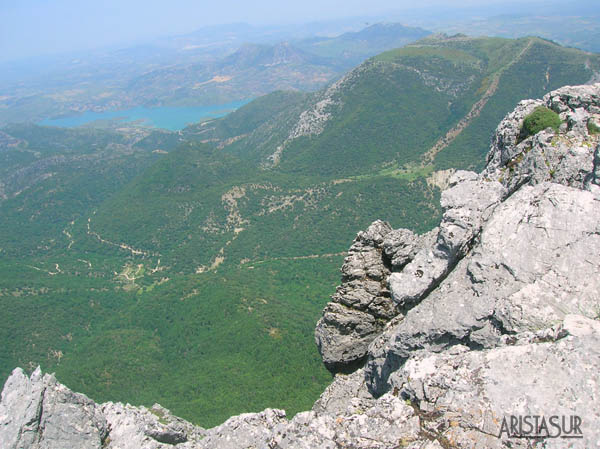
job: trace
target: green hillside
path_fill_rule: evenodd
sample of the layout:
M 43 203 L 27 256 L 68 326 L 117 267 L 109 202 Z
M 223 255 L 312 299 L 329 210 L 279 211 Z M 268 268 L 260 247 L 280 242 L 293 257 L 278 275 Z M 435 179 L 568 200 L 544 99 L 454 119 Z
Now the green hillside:
M 243 259 L 250 261 L 344 251 L 356 232 L 377 217 L 383 217 L 398 225 L 424 232 L 438 220 L 437 197 L 440 188 L 427 179 L 434 171 L 449 168 L 481 169 L 491 133 L 499 121 L 520 99 L 535 97 L 567 83 L 585 83 L 600 65 L 598 56 L 564 48 L 540 39 L 475 39 L 459 36 L 451 38 L 430 38 L 370 59 L 330 88 L 309 96 L 275 93 L 247 105 L 226 118 L 190 127 L 183 133 L 191 142 L 177 149 L 132 182 L 111 201 L 103 203 L 92 220 L 95 231 L 110 241 L 122 241 L 153 255 L 169 267 L 183 273 L 208 269 L 215 264 L 239 264 Z M 328 120 L 307 119 L 320 105 L 326 105 L 317 113 Z M 451 136 L 445 144 L 437 144 L 446 134 Z
M 436 157 L 428 157 L 426 163 L 433 161 L 436 169 L 456 166 L 480 168 L 493 130 L 502 117 L 521 99 L 539 97 L 549 90 L 568 84 L 586 83 L 599 69 L 598 55 L 565 48 L 538 38 L 509 39 L 493 38 L 470 38 L 460 35 L 454 37 L 430 37 L 397 50 L 389 51 L 369 60 L 353 71 L 337 87 L 315 94 L 311 102 L 330 101 L 322 112 L 332 114 L 319 135 L 304 135 L 285 143 L 302 111 L 295 108 L 266 122 L 251 133 L 231 128 L 229 138 L 236 137 L 235 142 L 225 146 L 225 152 L 262 162 L 281 145 L 285 146 L 277 171 L 293 174 L 319 175 L 327 178 L 369 173 L 392 166 L 401 166 L 423 163 L 423 154 L 434 147 L 439 138 L 452 130 L 472 111 L 472 116 L 445 148 L 434 151 Z M 219 131 L 235 117 L 235 113 L 219 122 L 206 126 L 204 136 L 211 136 L 210 127 Z M 311 110 L 309 101 L 303 110 Z
M 422 233 L 440 222 L 439 193 L 452 168 L 481 169 L 491 134 L 501 118 L 521 99 L 535 97 L 565 84 L 583 84 L 600 71 L 600 56 L 564 48 L 534 37 L 519 40 L 436 36 L 372 58 L 329 87 L 314 94 L 276 92 L 256 100 L 224 118 L 193 125 L 178 133 L 143 130 L 62 130 L 29 126 L 6 128 L 0 136 L 0 252 L 0 305 L 4 312 L 1 319 L 0 378 L 17 366 L 55 371 L 61 381 L 99 401 L 118 400 L 149 405 L 156 400 L 179 415 L 203 425 L 215 425 L 232 414 L 280 406 L 292 413 L 308 408 L 331 378 L 320 362 L 313 340 L 313 328 L 329 296 L 334 292 L 344 254 L 357 232 L 378 218 Z

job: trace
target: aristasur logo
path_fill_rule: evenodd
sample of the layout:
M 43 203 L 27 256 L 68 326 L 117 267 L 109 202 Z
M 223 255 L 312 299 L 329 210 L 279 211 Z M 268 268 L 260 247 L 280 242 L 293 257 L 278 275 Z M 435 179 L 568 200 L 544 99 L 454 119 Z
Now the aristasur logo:
M 583 434 L 581 428 L 582 422 L 582 418 L 576 415 L 554 415 L 547 417 L 543 415 L 525 415 L 521 416 L 509 415 L 511 416 L 504 416 L 500 431 L 499 438 L 505 436 L 509 438 L 540 439 L 552 438 L 579 439 L 583 438 Z

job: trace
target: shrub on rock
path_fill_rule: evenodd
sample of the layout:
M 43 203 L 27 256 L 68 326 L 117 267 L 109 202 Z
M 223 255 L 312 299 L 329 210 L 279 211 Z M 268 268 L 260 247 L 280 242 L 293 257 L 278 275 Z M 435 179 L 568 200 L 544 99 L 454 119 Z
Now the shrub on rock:
M 548 128 L 551 128 L 558 132 L 559 127 L 562 122 L 558 114 L 547 107 L 539 106 L 531 113 L 524 118 L 523 124 L 521 130 L 521 140 L 526 138 Z

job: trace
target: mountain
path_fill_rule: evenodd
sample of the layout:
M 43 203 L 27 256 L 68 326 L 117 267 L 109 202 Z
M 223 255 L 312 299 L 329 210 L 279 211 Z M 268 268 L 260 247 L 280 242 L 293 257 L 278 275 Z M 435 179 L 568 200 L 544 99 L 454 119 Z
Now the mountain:
M 43 60 L 1 65 L 0 76 L 3 82 L 0 88 L 0 124 L 39 121 L 45 118 L 78 114 L 88 111 L 120 110 L 138 106 L 190 106 L 222 104 L 257 97 L 279 89 L 317 90 L 340 76 L 351 67 L 380 52 L 418 39 L 427 33 L 420 29 L 406 28 L 400 25 L 385 25 L 386 32 L 376 32 L 377 26 L 364 33 L 343 35 L 339 43 L 333 39 L 328 46 L 344 51 L 312 52 L 314 46 L 298 47 L 308 36 L 348 28 L 342 24 L 322 23 L 297 27 L 253 27 L 242 24 L 208 27 L 191 34 L 173 37 L 133 47 L 101 50 L 86 54 L 65 55 Z
M 533 35 L 538 36 L 555 41 L 563 45 L 597 53 L 600 51 L 600 46 L 598 38 L 600 34 L 600 16 L 593 12 L 594 8 L 590 5 L 579 5 L 581 8 L 569 8 L 567 15 L 560 7 L 555 10 L 545 10 L 532 14 L 525 14 L 516 12 L 506 13 L 489 17 L 474 17 L 467 20 L 462 20 L 451 23 L 440 24 L 439 28 L 448 33 L 455 33 L 460 32 L 472 35 L 489 35 L 512 38 Z
M 598 69 L 598 57 L 534 38 L 515 40 L 456 37 L 430 38 L 369 60 L 326 89 L 311 96 L 284 97 L 278 93 L 246 106 L 222 120 L 205 122 L 189 128 L 182 133 L 188 140 L 214 145 L 213 149 L 195 144 L 176 150 L 96 212 L 93 225 L 98 233 L 113 241 L 123 241 L 149 252 L 161 254 L 161 261 L 187 273 L 208 268 L 216 262 L 238 264 L 242 259 L 261 260 L 267 257 L 295 257 L 321 253 L 339 253 L 361 224 L 363 215 L 355 212 L 361 210 L 373 216 L 386 200 L 398 204 L 397 215 L 390 220 L 421 232 L 431 227 L 438 216 L 436 183 L 442 182 L 452 168 L 482 168 L 486 141 L 494 126 L 520 97 L 541 95 L 545 86 L 559 87 L 569 79 L 584 82 L 591 80 Z M 190 235 L 189 228 L 212 230 Z M 272 237 L 266 241 L 261 236 L 267 228 Z M 274 110 L 268 119 L 260 109 Z M 192 207 L 188 215 L 176 211 Z M 273 109 L 287 100 L 290 106 Z M 385 199 L 381 199 L 380 191 L 389 192 Z M 147 204 L 148 193 L 152 193 L 152 204 Z M 257 117 L 251 122 L 241 117 Z
M 245 44 L 229 56 L 210 64 L 184 64 L 156 69 L 130 80 L 125 88 L 126 94 L 136 104 L 152 105 L 175 104 L 188 104 L 200 102 L 211 104 L 220 104 L 239 99 L 245 99 L 266 94 L 275 90 L 317 90 L 340 73 L 335 60 L 331 58 L 324 58 L 307 53 L 286 42 L 273 45 Z
M 248 44 L 244 45 L 234 53 L 223 60 L 220 65 L 223 68 L 231 67 L 241 69 L 246 69 L 256 67 L 266 67 L 284 64 L 315 64 L 319 63 L 324 64 L 327 60 L 324 58 L 319 58 L 309 54 L 293 46 L 288 42 L 284 42 L 273 46 Z
M 398 23 L 377 23 L 355 32 L 348 32 L 335 37 L 317 37 L 300 41 L 295 44 L 308 52 L 325 57 L 331 57 L 340 58 L 350 65 L 357 65 L 365 59 L 394 48 L 398 48 L 425 37 L 432 33 L 421 28 L 404 26 Z
M 406 229 L 394 229 L 380 219 L 358 234 L 342 266 L 343 282 L 316 328 L 317 341 L 324 356 L 334 346 L 342 357 L 369 338 L 362 365 L 347 375 L 337 375 L 310 410 L 288 419 L 284 410 L 272 409 L 232 417 L 219 426 L 209 429 L 193 426 L 156 403 L 150 408 L 112 403 L 97 404 L 82 394 L 74 393 L 38 367 L 29 377 L 18 367 L 7 379 L 0 403 L 0 442 L 5 448 L 68 447 L 73 449 L 260 448 L 438 448 L 528 448 L 532 440 L 547 447 L 591 448 L 598 440 L 600 415 L 595 399 L 600 393 L 600 323 L 597 268 L 600 263 L 600 84 L 561 88 L 539 99 L 522 101 L 496 128 L 483 172 L 457 171 L 440 197 L 444 214 L 438 227 L 428 234 L 417 235 Z M 561 123 L 557 129 L 540 129 L 525 138 L 522 132 L 526 120 L 542 108 L 553 111 Z M 386 324 L 368 336 L 381 310 L 395 311 Z M 357 287 L 378 298 L 357 294 Z M 339 333 L 322 332 L 332 324 Z
M 294 110 L 286 117 L 279 116 L 262 127 L 277 130 L 284 128 L 277 139 L 255 139 L 253 133 L 227 137 L 237 139 L 224 150 L 264 164 L 275 158 L 278 170 L 296 174 L 317 172 L 327 176 L 358 175 L 378 169 L 411 169 L 404 166 L 414 164 L 427 166 L 431 160 L 435 168 L 444 169 L 476 161 L 480 168 L 485 149 L 484 143 L 505 112 L 523 96 L 539 97 L 547 87 L 565 85 L 573 75 L 580 82 L 591 81 L 597 72 L 597 56 L 571 49 L 566 49 L 550 42 L 535 38 L 512 40 L 504 39 L 439 36 L 425 39 L 400 49 L 387 52 L 370 59 L 325 90 L 315 95 L 309 106 L 299 114 Z M 212 126 L 206 126 L 203 136 L 210 139 Z M 255 132 L 262 133 L 264 128 L 258 127 Z M 427 152 L 427 162 L 422 158 Z
M 337 272 L 350 241 L 378 217 L 385 217 L 393 228 L 407 228 L 417 236 L 434 229 L 443 214 L 439 197 L 456 169 L 483 169 L 487 144 L 496 124 L 523 97 L 542 97 L 544 89 L 590 81 L 598 71 L 598 56 L 533 38 L 518 40 L 437 36 L 373 57 L 321 91 L 312 94 L 276 92 L 256 100 L 222 119 L 205 121 L 176 133 L 125 128 L 68 130 L 31 126 L 4 128 L 0 155 L 7 164 L 1 173 L 5 199 L 0 201 L 0 291 L 1 321 L 0 376 L 7 377 L 15 366 L 55 372 L 60 380 L 98 401 L 123 401 L 150 406 L 156 400 L 184 418 L 205 426 L 216 425 L 232 414 L 278 405 L 293 413 L 309 408 L 331 379 L 313 342 L 313 328 L 337 283 Z M 272 61 L 278 52 L 267 52 L 264 61 Z

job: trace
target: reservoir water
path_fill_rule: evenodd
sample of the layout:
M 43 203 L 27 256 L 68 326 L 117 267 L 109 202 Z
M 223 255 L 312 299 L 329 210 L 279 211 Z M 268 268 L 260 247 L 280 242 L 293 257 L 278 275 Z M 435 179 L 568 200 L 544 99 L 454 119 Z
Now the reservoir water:
M 221 117 L 248 103 L 250 99 L 221 105 L 185 107 L 159 107 L 153 108 L 139 107 L 123 110 L 97 112 L 87 111 L 80 115 L 43 120 L 40 124 L 46 126 L 54 126 L 71 128 L 91 123 L 100 120 L 119 120 L 125 122 L 142 121 L 143 125 L 166 129 L 174 131 L 183 129 L 187 125 L 198 122 L 202 119 Z

